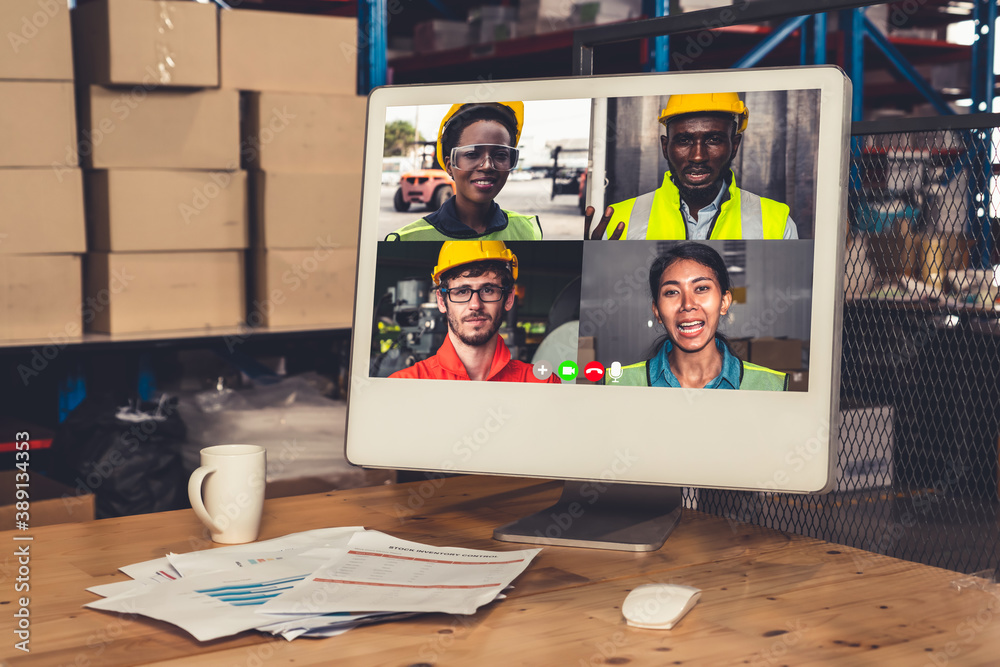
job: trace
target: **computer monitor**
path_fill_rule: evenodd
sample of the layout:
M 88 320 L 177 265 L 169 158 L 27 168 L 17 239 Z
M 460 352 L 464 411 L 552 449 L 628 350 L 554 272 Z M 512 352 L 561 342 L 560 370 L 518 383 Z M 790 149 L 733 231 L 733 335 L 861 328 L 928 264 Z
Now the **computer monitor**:
M 809 493 L 829 491 L 835 475 L 851 86 L 840 68 L 820 67 L 582 77 L 383 87 L 369 95 L 346 442 L 347 457 L 354 465 L 444 473 L 494 474 L 567 480 L 561 505 L 496 532 L 498 539 L 641 550 L 658 548 L 680 516 L 680 487 Z M 399 177 L 382 178 L 384 157 L 404 157 L 414 167 Z M 597 209 L 588 226 L 581 212 L 588 204 Z M 481 354 L 483 341 L 495 341 L 488 359 Z M 601 219 L 607 204 L 616 213 L 606 225 Z

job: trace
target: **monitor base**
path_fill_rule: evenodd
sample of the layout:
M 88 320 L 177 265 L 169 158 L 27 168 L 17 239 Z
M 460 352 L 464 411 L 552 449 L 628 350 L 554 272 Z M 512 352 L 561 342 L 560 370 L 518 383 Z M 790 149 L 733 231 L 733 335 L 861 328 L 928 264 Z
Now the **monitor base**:
M 566 481 L 559 501 L 546 509 L 495 529 L 493 535 L 496 540 L 531 544 L 593 548 L 640 552 L 657 550 L 661 547 L 679 521 L 682 513 L 681 487 L 677 487 Z

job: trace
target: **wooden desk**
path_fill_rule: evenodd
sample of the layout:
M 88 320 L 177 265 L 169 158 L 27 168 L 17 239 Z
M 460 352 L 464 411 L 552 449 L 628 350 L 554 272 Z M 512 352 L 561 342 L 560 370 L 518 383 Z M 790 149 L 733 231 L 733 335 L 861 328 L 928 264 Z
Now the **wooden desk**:
M 331 639 L 287 641 L 252 632 L 202 644 L 169 623 L 81 608 L 95 597 L 84 590 L 87 586 L 125 579 L 118 566 L 209 546 L 191 510 L 173 512 L 31 529 L 31 654 L 17 652 L 11 627 L 19 593 L 14 593 L 16 570 L 14 531 L 0 533 L 4 554 L 0 576 L 0 661 L 10 665 L 247 665 L 473 665 L 728 664 L 995 665 L 1000 655 L 1000 598 L 982 589 L 955 590 L 949 585 L 959 574 L 688 511 L 664 547 L 653 554 L 547 547 L 519 579 L 508 599 L 482 608 L 473 616 L 432 614 L 405 621 L 361 628 Z M 559 488 L 555 483 L 503 478 L 462 477 L 271 500 L 266 502 L 262 539 L 325 526 L 365 525 L 403 538 L 435 544 L 506 550 L 520 547 L 491 540 L 492 528 L 556 500 Z M 671 632 L 627 628 L 619 608 L 629 589 L 646 582 L 684 583 L 704 589 L 700 604 Z

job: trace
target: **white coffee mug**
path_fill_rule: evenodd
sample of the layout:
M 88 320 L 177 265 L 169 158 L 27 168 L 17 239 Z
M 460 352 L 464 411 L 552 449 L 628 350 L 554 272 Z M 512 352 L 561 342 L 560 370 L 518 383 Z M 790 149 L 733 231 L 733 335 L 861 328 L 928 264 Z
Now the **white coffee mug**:
M 193 472 L 189 480 L 188 492 L 191 503 L 196 515 L 209 530 L 213 541 L 225 544 L 238 544 L 255 541 L 258 535 L 262 516 L 266 474 L 266 451 L 262 446 L 242 444 L 210 446 L 201 450 L 201 466 Z

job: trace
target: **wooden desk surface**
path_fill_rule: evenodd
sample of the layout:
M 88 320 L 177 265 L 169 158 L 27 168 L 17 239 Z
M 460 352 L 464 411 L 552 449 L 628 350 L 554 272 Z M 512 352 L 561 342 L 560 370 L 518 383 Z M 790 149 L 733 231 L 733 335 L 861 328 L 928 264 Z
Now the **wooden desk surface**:
M 15 650 L 13 628 L 17 569 L 15 531 L 0 532 L 4 553 L 0 575 L 0 664 L 61 665 L 78 667 L 146 664 L 187 666 L 210 665 L 502 665 L 796 665 L 837 663 L 855 665 L 995 665 L 1000 659 L 1000 595 L 977 589 L 956 590 L 949 585 L 959 574 L 689 511 L 659 552 L 637 553 L 546 547 L 519 579 L 507 600 L 488 605 L 472 616 L 430 614 L 410 620 L 360 628 L 331 639 L 287 641 L 252 632 L 202 644 L 166 622 L 81 608 L 95 597 L 84 588 L 127 578 L 116 567 L 179 552 L 209 547 L 203 530 L 191 510 L 32 529 L 30 566 L 31 654 Z M 436 481 L 267 500 L 261 539 L 322 527 L 360 525 L 430 544 L 506 550 L 522 547 L 491 540 L 492 528 L 554 502 L 560 490 L 556 483 L 506 478 L 459 477 Z M 629 629 L 619 611 L 628 590 L 647 582 L 683 583 L 704 589 L 700 602 L 673 631 Z

